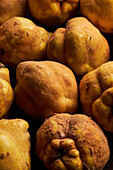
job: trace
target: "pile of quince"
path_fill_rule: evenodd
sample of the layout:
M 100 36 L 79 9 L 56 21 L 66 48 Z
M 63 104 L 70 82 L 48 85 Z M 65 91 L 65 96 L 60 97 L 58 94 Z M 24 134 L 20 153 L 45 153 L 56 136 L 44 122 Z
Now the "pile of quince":
M 113 169 L 113 162 L 112 158 L 113 154 L 112 142 L 113 132 L 113 54 L 112 48 L 113 42 L 113 2 L 110 0 L 105 0 L 101 1 L 97 0 L 25 0 L 1 0 L 0 3 L 0 170 L 56 170 L 102 170 Z

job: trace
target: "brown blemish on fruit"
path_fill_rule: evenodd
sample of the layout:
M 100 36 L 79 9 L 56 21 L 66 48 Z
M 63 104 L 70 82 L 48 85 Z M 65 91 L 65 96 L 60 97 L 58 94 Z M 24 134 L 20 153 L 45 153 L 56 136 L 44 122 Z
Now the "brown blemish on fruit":
M 18 25 L 18 23 L 16 22 L 14 22 L 14 26 Z
M 43 160 L 44 165 L 49 169 L 51 164 L 51 169 L 54 170 L 56 166 L 57 167 L 62 170 L 62 166 L 64 169 L 70 169 L 70 170 L 78 168 L 79 170 L 88 169 L 95 169 L 99 170 L 103 168 L 108 160 L 109 158 L 109 153 L 110 155 L 107 139 L 99 127 L 92 119 L 87 116 L 80 114 L 71 115 L 62 113 L 63 114 L 57 114 L 54 116 L 45 121 L 39 129 L 38 129 L 36 137 L 36 152 L 40 159 Z M 55 132 L 53 128 L 50 123 L 50 122 L 54 121 L 57 122 L 57 128 Z M 64 133 L 64 137 L 58 135 L 60 130 Z M 51 129 L 51 134 L 46 132 L 48 132 L 48 128 Z M 56 161 L 59 160 L 58 162 Z
M 5 157 L 9 156 L 9 152 L 5 153 L 7 154 L 3 153 L 1 154 L 0 157 L 2 159 L 7 158 Z

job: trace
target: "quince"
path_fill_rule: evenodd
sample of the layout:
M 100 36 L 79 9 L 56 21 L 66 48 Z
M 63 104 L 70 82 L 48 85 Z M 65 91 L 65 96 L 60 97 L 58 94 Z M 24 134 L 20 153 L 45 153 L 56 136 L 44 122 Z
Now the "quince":
M 0 25 L 1 25 L 8 20 L 15 16 L 24 16 L 26 12 L 27 4 L 27 0 L 0 0 Z
M 67 20 L 76 15 L 79 9 L 79 0 L 53 0 L 55 1 L 51 0 L 28 0 L 28 3 L 30 11 L 33 17 L 37 19 L 39 21 L 44 25 L 48 27 L 58 27 L 64 24 Z
M 101 0 L 103 1 L 97 0 L 80 0 L 80 6 L 81 14 L 87 18 L 88 18 L 89 21 L 93 23 L 93 25 L 94 25 L 101 31 L 105 33 L 113 33 L 113 1 L 111 0 Z
M 85 75 L 81 80 L 79 87 L 80 97 L 81 105 L 83 112 L 84 113 L 92 117 L 101 125 L 104 130 L 111 132 L 113 132 L 113 117 L 112 113 L 113 99 L 113 61 L 110 61 L 102 65 L 96 69 Z
M 30 135 L 28 131 L 29 126 L 27 122 L 25 120 L 21 119 L 4 119 L 0 120 L 0 169 L 3 170 L 29 170 L 31 169 L 31 165 L 30 148 L 31 150 L 30 141 Z
M 5 67 L 1 62 L 0 65 L 0 118 L 1 118 L 5 117 L 4 118 L 8 116 L 8 112 L 12 104 L 14 98 L 14 94 L 13 90 L 11 86 L 10 79 L 9 70 L 6 68 Z
M 46 46 L 50 35 L 44 28 L 40 27 L 35 24 L 30 20 L 26 18 L 22 17 L 14 17 L 12 18 L 1 25 L 0 30 L 0 59 L 6 66 L 11 67 L 16 67 L 21 61 L 30 60 L 41 60 L 45 58 L 46 52 Z
M 76 79 L 73 73 L 69 68 L 64 65 L 57 62 L 49 61 L 27 61 L 25 62 L 21 62 L 17 67 L 16 72 L 17 84 L 14 90 L 15 96 L 15 101 L 17 105 L 30 115 L 40 120 L 47 118 L 57 113 L 65 112 L 74 113 L 77 111 L 78 107 L 78 88 L 77 84 Z
M 92 25 L 86 18 L 82 17 L 77 17 L 68 21 L 66 25 L 66 28 L 58 28 L 53 34 L 50 38 L 47 45 L 47 58 L 50 60 L 54 60 L 62 63 L 70 67 L 76 75 L 81 76 L 93 70 L 109 60 L 110 56 L 110 50 L 109 45 L 107 41 L 97 28 Z
M 82 170 L 87 169 L 94 170 L 92 169 L 98 170 L 102 170 L 107 162 L 109 158 L 110 153 L 109 146 L 107 140 L 107 139 L 102 131 L 98 125 L 89 117 L 85 115 L 81 114 L 77 114 L 73 115 L 66 113 L 60 113 L 62 114 L 57 114 L 51 117 L 45 121 L 37 131 L 36 138 L 36 151 L 37 155 L 43 162 L 46 168 L 52 170 Z

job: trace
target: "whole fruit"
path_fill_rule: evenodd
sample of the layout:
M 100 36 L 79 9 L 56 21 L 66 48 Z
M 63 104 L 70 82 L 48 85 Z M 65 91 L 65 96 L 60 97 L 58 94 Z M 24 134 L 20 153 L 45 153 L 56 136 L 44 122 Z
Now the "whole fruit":
M 2 24 L 0 28 L 0 59 L 6 66 L 10 67 L 14 67 L 22 61 L 31 60 L 41 60 L 45 58 L 46 52 L 46 46 L 50 35 L 44 28 L 40 27 L 35 24 L 30 20 L 26 18 L 22 17 L 14 17 Z

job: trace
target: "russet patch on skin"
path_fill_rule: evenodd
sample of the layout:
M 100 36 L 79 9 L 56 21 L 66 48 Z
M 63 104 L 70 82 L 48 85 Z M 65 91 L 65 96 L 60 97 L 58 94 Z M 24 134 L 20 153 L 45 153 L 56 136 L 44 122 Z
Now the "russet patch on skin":
M 34 117 L 40 120 L 43 119 L 47 118 L 57 113 L 65 112 L 74 113 L 78 110 L 78 88 L 77 84 L 76 79 L 73 73 L 69 68 L 64 65 L 57 62 L 51 61 L 25 61 L 27 62 L 22 62 L 17 66 L 16 75 L 17 80 L 17 84 L 14 91 L 15 91 L 15 100 L 18 105 L 29 114 Z
M 37 155 L 44 164 L 47 169 L 55 170 L 58 169 L 71 169 L 69 170 L 77 169 L 81 170 L 86 169 L 84 168 L 91 169 L 102 170 L 107 162 L 109 158 L 110 153 L 108 144 L 107 139 L 102 131 L 98 125 L 89 117 L 85 115 L 81 114 L 76 114 L 72 115 L 67 113 L 59 113 L 61 114 L 56 114 L 45 121 L 40 127 L 37 131 L 36 136 L 36 151 Z
M 16 0 L 12 1 L 6 0 L 1 0 L 0 3 L 0 25 L 1 25 L 5 22 L 13 17 L 18 16 L 25 16 L 27 7 L 27 0 Z
M 47 31 L 43 28 L 36 25 L 30 20 L 26 18 L 22 17 L 14 17 L 4 23 L 2 25 L 0 28 L 0 59 L 6 66 L 14 68 L 15 67 L 22 61 L 30 60 L 41 60 L 45 58 L 46 52 L 46 46 L 50 35 L 48 31 Z

